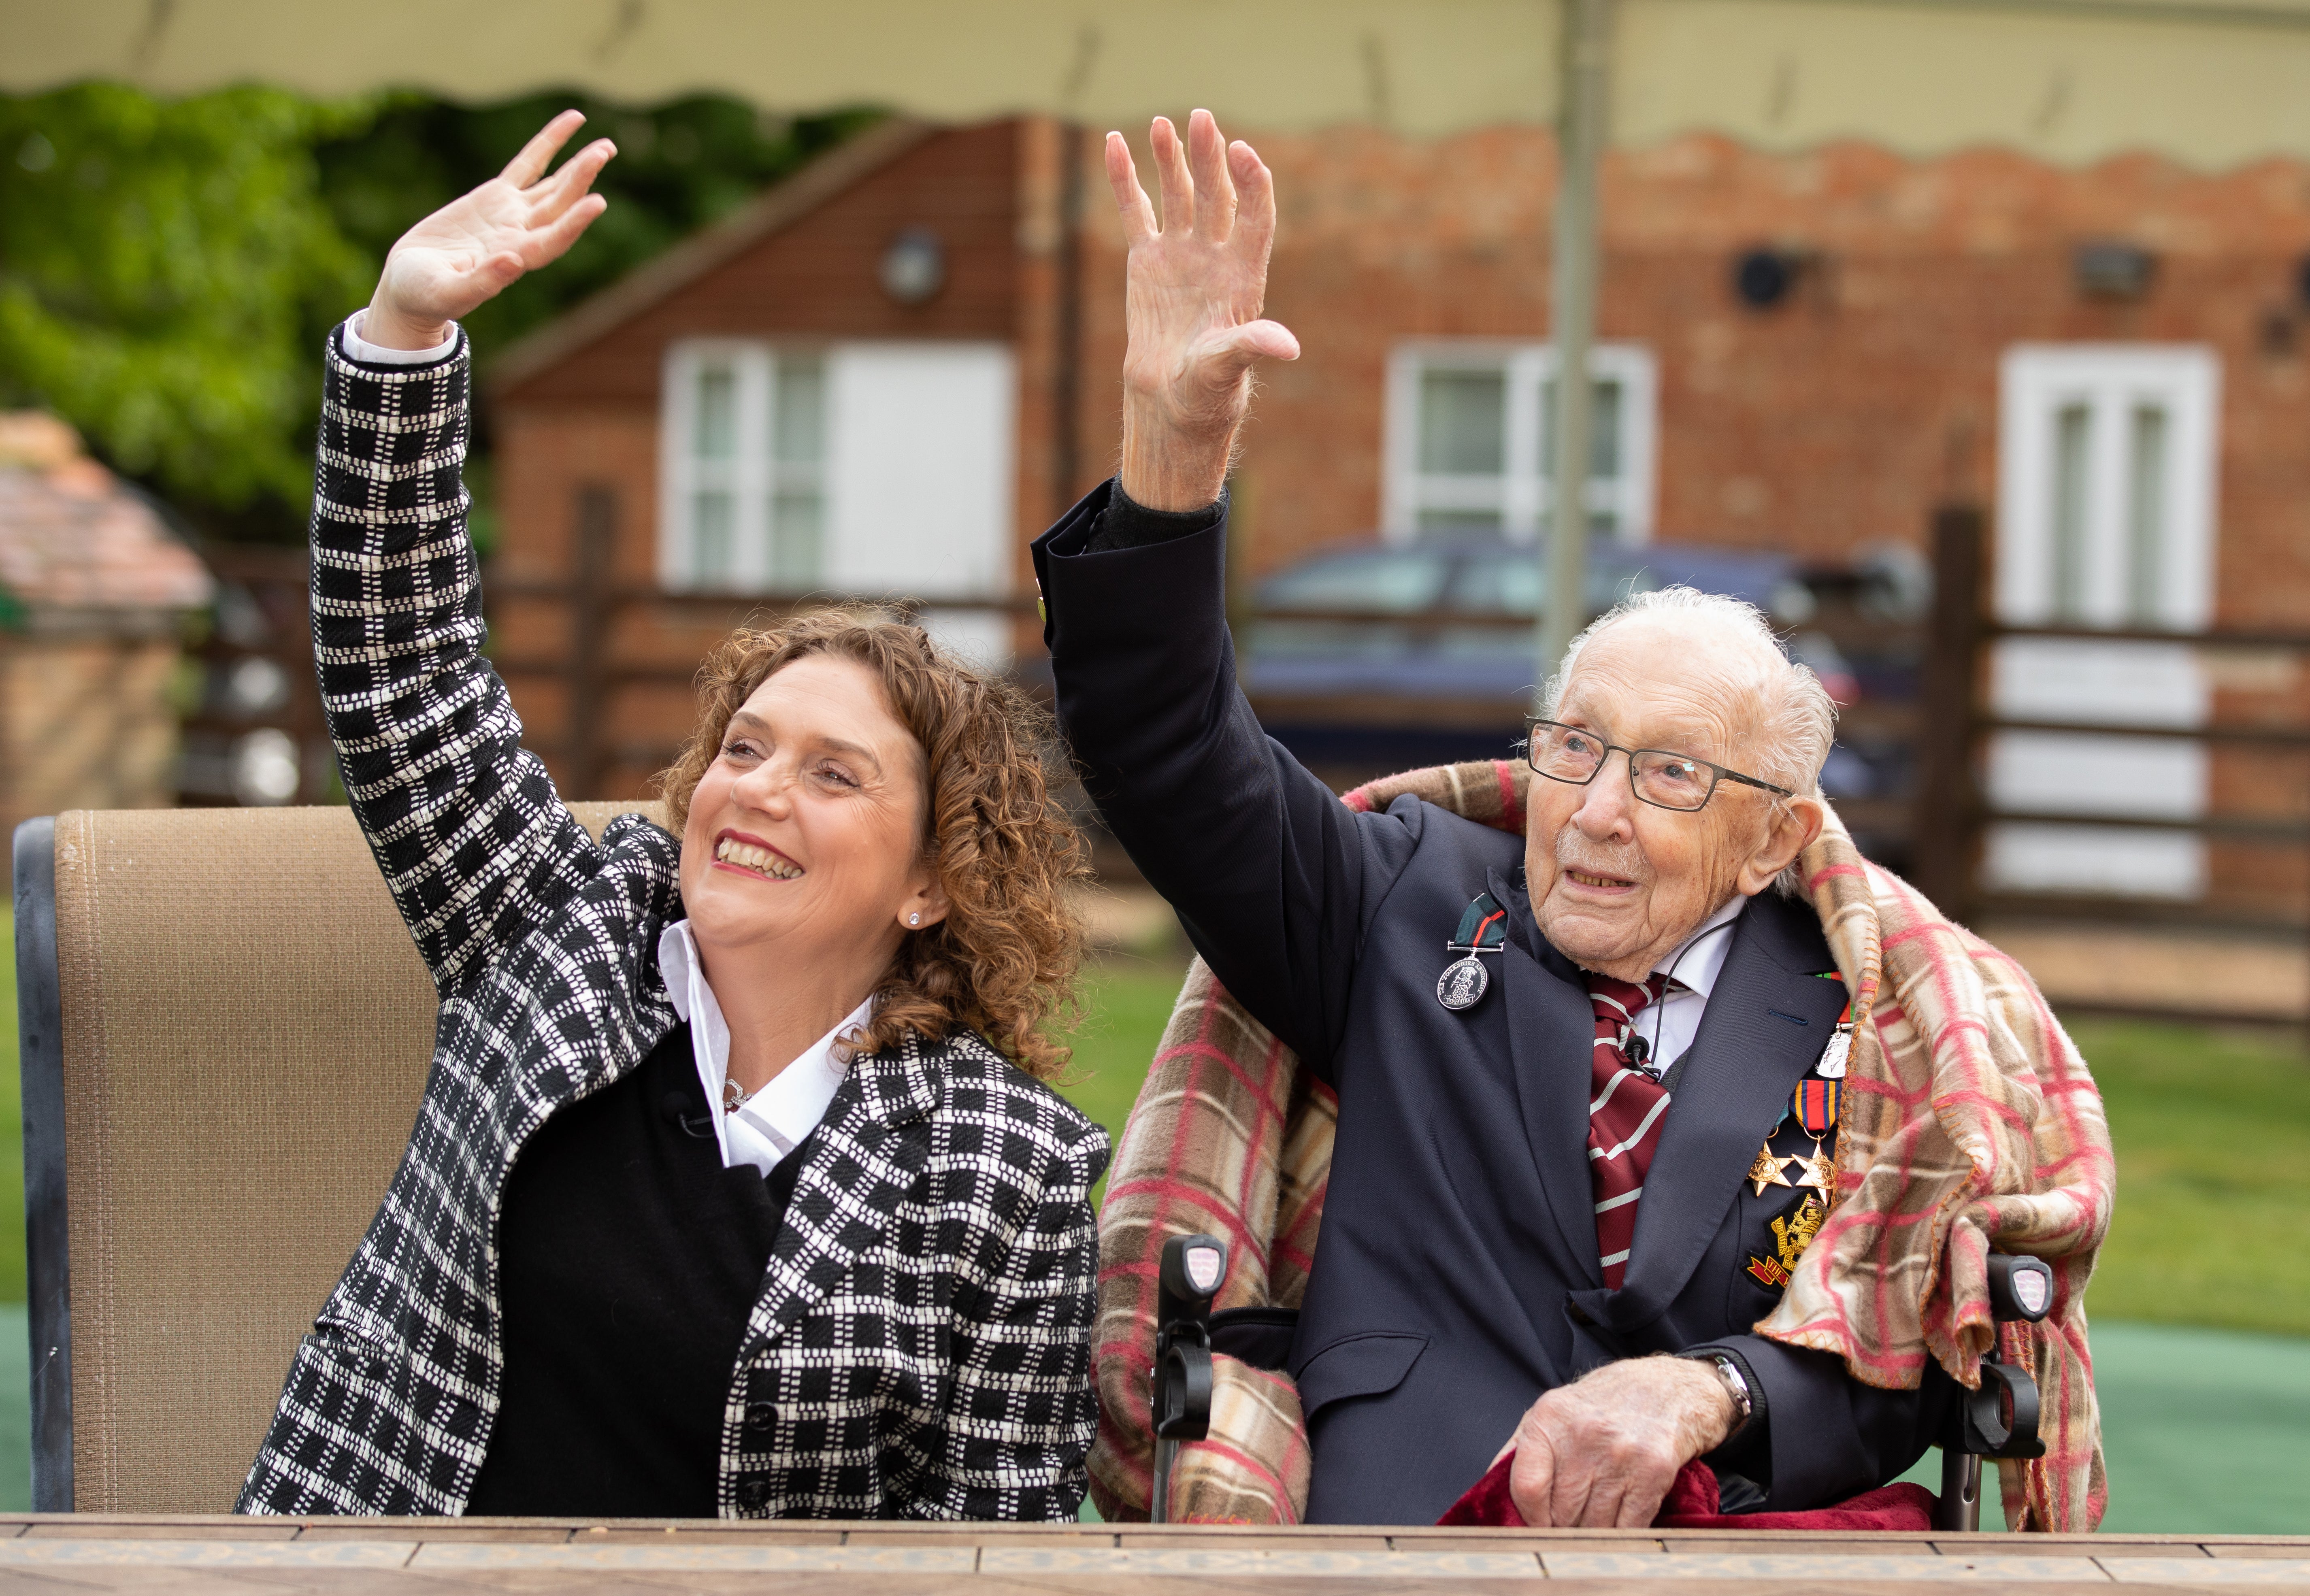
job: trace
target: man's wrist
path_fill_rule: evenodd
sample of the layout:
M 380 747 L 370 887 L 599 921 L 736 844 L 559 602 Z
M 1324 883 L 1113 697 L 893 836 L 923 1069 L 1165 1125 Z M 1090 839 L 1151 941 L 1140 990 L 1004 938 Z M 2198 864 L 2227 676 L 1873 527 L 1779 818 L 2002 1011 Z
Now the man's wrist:
M 1725 1425 L 1721 1438 L 1714 1444 L 1720 1445 L 1741 1433 L 1753 1418 L 1757 1403 L 1749 1375 L 1739 1361 L 1724 1352 L 1712 1350 L 1683 1355 L 1685 1358 L 1706 1371 L 1721 1404 L 1719 1410 Z
M 1163 419 L 1136 415 L 1127 405 L 1118 477 L 1121 487 L 1133 501 L 1149 509 L 1174 513 L 1200 510 L 1216 502 L 1224 488 L 1236 431 L 1232 425 L 1214 435 L 1194 436 Z

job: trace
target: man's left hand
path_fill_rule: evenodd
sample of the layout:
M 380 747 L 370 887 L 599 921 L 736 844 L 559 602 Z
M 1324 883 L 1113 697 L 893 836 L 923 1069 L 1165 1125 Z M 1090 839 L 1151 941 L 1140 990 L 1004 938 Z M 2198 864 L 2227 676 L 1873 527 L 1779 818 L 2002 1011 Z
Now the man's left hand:
M 1738 1412 L 1720 1376 L 1706 1363 L 1666 1355 L 1613 1362 L 1543 1396 L 1527 1411 L 1510 1443 L 1515 1453 L 1509 1475 L 1510 1496 L 1527 1524 L 1535 1527 L 1639 1528 L 1651 1523 L 1682 1464 L 1717 1447 L 1730 1434 Z

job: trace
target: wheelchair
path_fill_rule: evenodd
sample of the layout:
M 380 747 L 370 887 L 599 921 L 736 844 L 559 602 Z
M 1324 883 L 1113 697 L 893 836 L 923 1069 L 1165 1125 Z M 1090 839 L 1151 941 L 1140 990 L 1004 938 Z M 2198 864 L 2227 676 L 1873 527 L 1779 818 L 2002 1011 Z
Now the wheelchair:
M 1158 1275 L 1159 1303 L 1151 1378 L 1151 1422 L 1156 1445 L 1149 1519 L 1168 1522 L 1169 1483 L 1180 1444 L 1208 1437 L 1213 1390 L 1214 1334 L 1256 1367 L 1281 1368 L 1296 1310 L 1257 1307 L 1211 1312 L 1228 1272 L 1228 1246 L 1217 1237 L 1198 1234 L 1168 1238 L 1163 1245 Z M 1941 1442 L 1942 1471 L 1934 1528 L 1960 1532 L 1979 1530 L 1983 1459 L 2029 1459 L 2045 1454 L 2038 1433 L 2038 1391 L 2033 1376 L 2019 1366 L 1984 1359 L 1978 1388 L 1965 1392 Z M 2054 1299 L 2052 1271 L 2041 1259 L 1995 1253 L 1989 1258 L 1989 1293 L 1993 1316 L 1998 1323 L 2038 1323 L 2048 1314 Z

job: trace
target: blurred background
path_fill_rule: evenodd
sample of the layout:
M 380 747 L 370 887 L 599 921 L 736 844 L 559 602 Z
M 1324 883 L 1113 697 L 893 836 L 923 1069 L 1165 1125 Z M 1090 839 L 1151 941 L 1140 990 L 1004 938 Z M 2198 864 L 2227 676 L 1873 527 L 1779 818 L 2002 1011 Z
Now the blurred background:
M 1209 104 L 1273 167 L 1282 207 L 1269 303 L 1307 352 L 1267 371 L 1233 485 L 1230 604 L 1245 685 L 1268 729 L 1335 787 L 1438 759 L 1505 757 L 1530 695 L 1559 502 L 1579 502 L 1585 615 L 1634 590 L 1682 581 L 1759 603 L 1844 708 L 1824 785 L 1863 846 L 2024 961 L 2070 1019 L 2106 1096 L 2122 1167 L 2118 1220 L 2089 1298 L 2113 1465 L 2111 1530 L 2310 1530 L 2310 4 L 1862 4 L 1789 0 L 1414 0 L 1099 9 L 1011 0 L 957 17 L 911 3 L 819 13 L 674 0 L 461 9 L 107 0 L 55 17 L 11 0 L 0 98 L 0 809 L 342 802 L 311 680 L 303 549 L 323 336 L 367 298 L 386 248 L 415 219 L 488 177 L 566 104 L 618 142 L 606 213 L 570 254 L 473 317 L 479 423 L 468 473 L 498 669 L 566 795 L 637 797 L 686 732 L 696 661 L 736 620 L 832 594 L 887 598 L 1047 694 L 1025 542 L 1113 469 L 1124 259 L 1098 143 L 1120 125 L 1144 155 L 1145 114 Z M 1111 1127 L 1127 1114 L 1187 958 L 1175 923 L 1080 804 L 1101 872 L 1073 1095 Z M 25 1502 L 22 1209 L 1 1219 L 0 1507 Z M 1593 308 L 1585 481 L 1557 492 L 1565 296 Z

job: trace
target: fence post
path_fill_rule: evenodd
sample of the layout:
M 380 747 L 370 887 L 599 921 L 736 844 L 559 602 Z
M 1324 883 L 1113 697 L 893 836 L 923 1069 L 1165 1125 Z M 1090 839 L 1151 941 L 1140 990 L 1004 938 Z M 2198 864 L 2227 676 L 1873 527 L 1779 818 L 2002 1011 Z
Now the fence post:
M 575 797 L 586 801 L 603 797 L 607 700 L 607 632 L 611 620 L 610 592 L 618 508 L 616 490 L 604 484 L 582 484 L 577 489 L 573 548 L 571 671 L 568 707 L 569 792 Z
M 1984 629 L 1981 607 L 1985 516 L 1977 506 L 1947 505 L 1935 510 L 1932 523 L 1934 594 L 1921 690 L 1915 822 L 1915 884 L 1946 915 L 1961 921 L 1970 916 L 1981 811 L 1972 768 L 1976 692 Z

